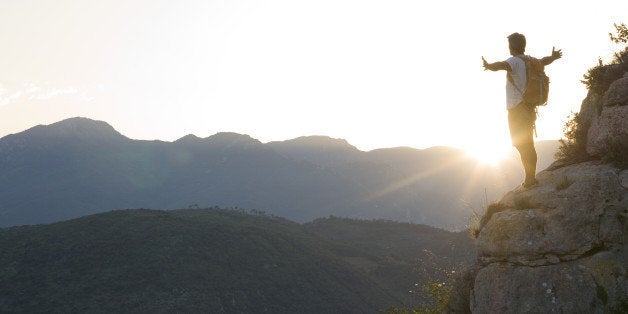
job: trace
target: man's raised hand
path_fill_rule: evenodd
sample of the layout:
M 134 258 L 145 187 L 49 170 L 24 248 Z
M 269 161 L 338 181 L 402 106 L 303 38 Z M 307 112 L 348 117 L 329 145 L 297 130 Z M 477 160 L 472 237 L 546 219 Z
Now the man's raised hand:
M 488 70 L 489 64 L 482 55 L 482 58 L 484 70 Z
M 555 47 L 553 47 L 552 50 L 552 55 L 551 55 L 553 59 L 558 59 L 562 57 L 562 49 L 556 50 L 555 51 Z

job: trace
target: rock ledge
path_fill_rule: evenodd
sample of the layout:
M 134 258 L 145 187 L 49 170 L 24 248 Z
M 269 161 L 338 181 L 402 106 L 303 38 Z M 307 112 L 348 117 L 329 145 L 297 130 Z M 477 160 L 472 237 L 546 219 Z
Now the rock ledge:
M 628 284 L 626 277 L 628 255 L 627 244 L 628 192 L 627 185 L 628 171 L 595 161 L 591 161 L 539 173 L 539 186 L 528 190 L 518 189 L 506 194 L 487 214 L 477 240 L 478 250 L 478 264 L 470 296 L 470 310 L 475 313 L 570 312 L 604 313 L 619 310 L 628 305 Z

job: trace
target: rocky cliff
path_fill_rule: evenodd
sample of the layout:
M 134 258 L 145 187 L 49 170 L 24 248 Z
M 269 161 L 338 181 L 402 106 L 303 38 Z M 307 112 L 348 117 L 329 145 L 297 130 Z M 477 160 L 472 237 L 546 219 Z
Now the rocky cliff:
M 477 265 L 459 280 L 450 308 L 450 312 L 499 313 L 628 313 L 628 284 L 626 272 L 628 268 L 628 171 L 623 164 L 608 162 L 608 156 L 625 161 L 628 150 L 628 75 L 613 83 L 604 95 L 589 94 L 582 104 L 580 114 L 587 129 L 586 151 L 591 156 L 584 162 L 567 164 L 558 162 L 537 175 L 540 185 L 531 189 L 516 189 L 508 193 L 498 202 L 490 205 L 480 223 L 476 243 L 478 248 Z
M 604 313 L 627 305 L 628 283 L 626 279 L 626 264 L 628 260 L 626 220 L 628 213 L 628 172 L 594 160 L 553 170 L 542 171 L 538 176 L 541 185 L 534 189 L 513 191 L 504 196 L 488 215 L 477 239 L 478 253 L 478 268 L 470 298 L 470 310 L 475 313 L 533 312 L 572 312 Z

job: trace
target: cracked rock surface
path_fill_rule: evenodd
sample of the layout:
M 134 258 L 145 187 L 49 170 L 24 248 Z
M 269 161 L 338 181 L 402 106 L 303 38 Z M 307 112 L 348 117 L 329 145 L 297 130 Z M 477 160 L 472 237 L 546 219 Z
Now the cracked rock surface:
M 537 178 L 541 183 L 536 187 L 526 190 L 520 188 L 506 194 L 491 211 L 487 213 L 478 235 L 478 263 L 470 294 L 470 310 L 475 313 L 604 313 L 628 310 L 628 284 L 626 280 L 627 259 L 627 244 L 628 192 L 626 181 L 628 172 L 596 161 L 592 161 L 540 172 Z

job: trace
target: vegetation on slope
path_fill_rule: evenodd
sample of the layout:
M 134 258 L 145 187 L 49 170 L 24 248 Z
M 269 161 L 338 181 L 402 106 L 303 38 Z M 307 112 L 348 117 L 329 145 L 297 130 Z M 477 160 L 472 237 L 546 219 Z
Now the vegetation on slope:
M 614 81 L 624 76 L 628 71 L 628 46 L 625 46 L 623 49 L 615 53 L 613 58 L 609 64 L 604 64 L 600 58 L 597 66 L 590 68 L 584 76 L 582 82 L 587 88 L 590 95 L 592 94 L 599 98 L 603 96 Z M 587 154 L 586 148 L 587 136 L 590 125 L 590 121 L 586 121 L 579 113 L 572 113 L 564 127 L 564 138 L 560 140 L 559 150 L 556 154 L 556 158 L 572 163 L 579 162 L 592 158 Z M 628 43 L 628 27 L 623 23 L 619 25 L 615 24 L 616 34 L 609 33 L 610 40 L 617 44 L 624 44 Z M 626 165 L 626 157 L 620 154 L 609 154 L 604 161 L 618 163 L 624 168 Z M 603 108 L 596 108 L 599 113 Z
M 396 248 L 382 246 L 383 242 L 368 244 L 373 240 L 383 240 L 377 230 L 396 229 L 392 223 L 340 221 L 329 219 L 327 226 L 321 221 L 304 226 L 280 218 L 249 214 L 239 211 L 214 208 L 170 211 L 138 210 L 115 211 L 48 225 L 28 226 L 0 229 L 0 312 L 85 312 L 96 311 L 119 312 L 372 312 L 392 304 L 406 304 L 408 277 L 416 275 L 409 270 L 416 254 L 405 250 L 421 252 L 421 248 L 404 245 Z M 423 237 L 438 240 L 451 233 L 430 228 L 434 233 L 426 232 Z M 351 230 L 338 239 L 328 226 L 343 229 Z M 371 269 L 348 257 L 360 257 L 375 264 Z M 397 230 L 395 234 L 403 244 L 403 231 Z M 370 237 L 362 237 L 367 229 L 375 231 Z M 442 258 L 455 261 L 458 255 L 452 254 Z M 424 226 L 404 225 L 408 230 Z
M 449 275 L 452 271 L 472 262 L 476 252 L 467 231 L 459 232 L 450 232 L 428 226 L 380 220 L 370 221 L 332 217 L 323 219 L 319 219 L 304 225 L 308 230 L 335 243 L 340 243 L 344 245 L 336 247 L 333 252 L 340 257 L 354 266 L 366 272 L 370 278 L 388 289 L 401 293 L 403 304 L 416 304 L 429 301 L 430 296 L 423 293 L 422 286 L 430 281 L 446 282 L 450 281 Z

